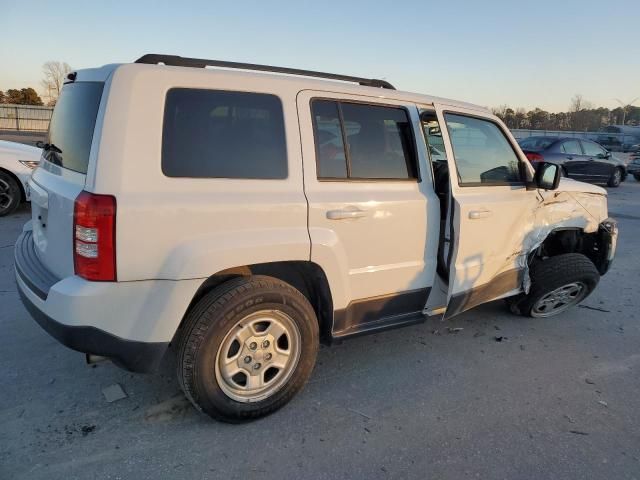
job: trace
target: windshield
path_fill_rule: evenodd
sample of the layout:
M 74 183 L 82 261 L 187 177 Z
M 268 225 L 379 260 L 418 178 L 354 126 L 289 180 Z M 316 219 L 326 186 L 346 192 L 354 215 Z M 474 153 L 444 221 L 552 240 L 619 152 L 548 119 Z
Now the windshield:
M 55 107 L 49 128 L 47 144 L 45 147 L 44 158 L 54 164 L 86 175 L 89 160 L 89 156 L 97 114 L 102 94 L 104 83 L 100 82 L 78 82 L 65 85 Z
M 523 150 L 534 151 L 541 151 L 547 148 L 557 140 L 552 138 L 536 137 L 530 137 L 519 141 L 520 146 Z

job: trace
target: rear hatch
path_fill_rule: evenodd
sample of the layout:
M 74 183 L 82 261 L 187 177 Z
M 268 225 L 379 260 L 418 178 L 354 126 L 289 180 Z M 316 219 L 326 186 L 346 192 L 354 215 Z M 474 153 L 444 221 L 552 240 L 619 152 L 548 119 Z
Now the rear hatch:
M 42 156 L 43 160 L 34 172 L 29 184 L 31 193 L 33 237 L 37 256 L 50 272 L 60 279 L 74 274 L 73 251 L 73 224 L 74 202 L 79 193 L 84 190 L 96 121 L 104 87 L 104 82 L 94 81 L 77 81 L 64 86 L 54 110 L 49 129 L 47 141 Z

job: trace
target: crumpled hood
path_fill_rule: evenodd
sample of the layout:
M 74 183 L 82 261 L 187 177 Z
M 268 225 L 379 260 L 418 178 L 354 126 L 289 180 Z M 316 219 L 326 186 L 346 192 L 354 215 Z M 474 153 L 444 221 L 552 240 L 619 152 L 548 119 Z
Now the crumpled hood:
M 591 184 L 574 180 L 569 178 L 561 178 L 559 186 L 556 191 L 560 192 L 564 191 L 569 192 L 596 194 L 607 196 L 607 192 L 604 188 Z

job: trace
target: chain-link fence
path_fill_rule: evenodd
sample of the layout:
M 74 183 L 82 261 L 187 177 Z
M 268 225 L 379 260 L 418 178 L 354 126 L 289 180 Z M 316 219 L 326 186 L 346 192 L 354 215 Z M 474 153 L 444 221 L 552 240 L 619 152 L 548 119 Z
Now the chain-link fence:
M 54 107 L 35 106 L 4 104 L 0 104 L 0 130 L 26 131 L 39 132 L 47 132 Z

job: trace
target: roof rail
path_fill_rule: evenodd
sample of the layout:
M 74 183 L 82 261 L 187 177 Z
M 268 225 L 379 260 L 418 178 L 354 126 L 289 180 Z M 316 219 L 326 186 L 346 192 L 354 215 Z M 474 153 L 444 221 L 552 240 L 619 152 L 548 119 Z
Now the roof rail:
M 199 68 L 204 68 L 208 66 L 280 73 L 313 77 L 359 83 L 361 85 L 395 90 L 395 87 L 385 80 L 376 79 L 372 79 L 306 70 L 264 65 L 214 60 L 201 59 L 159 54 L 146 54 L 135 61 L 135 63 L 154 64 L 162 63 L 166 65 Z

